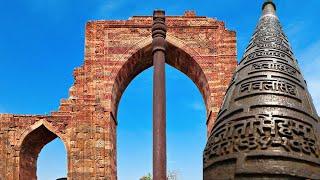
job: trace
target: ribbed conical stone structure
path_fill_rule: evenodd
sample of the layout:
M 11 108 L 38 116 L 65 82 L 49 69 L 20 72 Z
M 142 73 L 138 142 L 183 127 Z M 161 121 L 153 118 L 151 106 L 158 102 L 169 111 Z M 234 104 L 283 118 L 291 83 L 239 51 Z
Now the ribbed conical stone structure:
M 204 180 L 223 179 L 320 179 L 319 138 L 319 119 L 297 62 L 294 57 L 287 38 L 283 32 L 276 13 L 276 5 L 271 1 L 266 1 L 263 5 L 263 12 L 255 31 L 243 57 L 236 71 L 233 79 L 227 91 L 221 110 L 218 115 L 204 152 Z

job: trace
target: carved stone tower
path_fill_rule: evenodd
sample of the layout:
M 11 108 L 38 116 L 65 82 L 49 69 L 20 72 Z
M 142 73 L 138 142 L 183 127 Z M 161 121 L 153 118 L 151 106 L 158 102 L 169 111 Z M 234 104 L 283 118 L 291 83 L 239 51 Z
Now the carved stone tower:
M 223 104 L 209 138 L 204 153 L 204 180 L 221 179 L 246 179 L 250 178 L 261 179 L 320 179 L 319 139 L 319 118 L 314 107 L 312 100 L 296 60 L 294 57 L 286 36 L 283 32 L 276 13 L 276 5 L 271 1 L 267 1 L 262 5 L 263 12 L 252 38 L 229 86 Z

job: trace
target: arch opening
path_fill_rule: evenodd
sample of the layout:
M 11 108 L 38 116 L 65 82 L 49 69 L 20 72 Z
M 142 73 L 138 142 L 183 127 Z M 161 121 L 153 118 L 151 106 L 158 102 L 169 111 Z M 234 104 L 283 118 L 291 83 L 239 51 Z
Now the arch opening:
M 187 173 L 194 172 L 190 177 L 202 177 L 202 153 L 206 140 L 206 113 L 208 117 L 211 103 L 209 86 L 204 71 L 193 57 L 181 48 L 168 41 L 168 50 L 166 61 L 167 66 L 166 71 L 173 71 L 181 77 L 186 75 L 188 78 L 184 77 L 188 81 L 192 80 L 191 84 L 193 85 L 201 100 L 192 104 L 188 104 L 189 108 L 182 108 L 182 111 L 192 107 L 197 111 L 201 110 L 203 104 L 203 117 L 200 112 L 192 114 L 200 116 L 184 123 L 183 120 L 193 117 L 186 114 L 186 112 L 180 113 L 179 119 L 172 117 L 166 119 L 171 122 L 174 121 L 181 123 L 180 126 L 176 124 L 168 124 L 168 128 L 173 127 L 176 129 L 180 129 L 178 135 L 173 135 L 168 132 L 168 137 L 173 136 L 175 141 L 168 141 L 168 145 L 169 149 L 178 149 L 183 151 L 183 146 L 198 147 L 198 151 L 185 151 L 183 154 L 187 157 L 193 157 L 191 165 L 199 164 L 199 168 L 186 167 L 183 170 L 179 169 L 175 169 L 174 161 L 184 164 L 186 160 L 177 153 L 172 152 L 172 157 L 176 156 L 181 159 L 172 160 L 169 153 L 168 163 L 170 170 L 178 171 L 182 171 Z M 144 136 L 148 136 L 146 141 L 148 145 L 143 145 L 145 154 L 143 155 L 151 158 L 143 160 L 151 165 L 145 167 L 145 174 L 141 174 L 141 177 L 151 171 L 152 157 L 152 102 L 152 87 L 150 82 L 150 87 L 148 87 L 150 94 L 142 93 L 137 93 L 133 95 L 139 103 L 137 104 L 132 102 L 133 107 L 125 111 L 130 117 L 121 117 L 119 122 L 117 146 L 121 148 L 117 154 L 121 161 L 127 160 L 132 157 L 140 159 L 137 161 L 141 162 L 142 160 L 138 154 L 132 154 L 139 151 L 130 151 L 130 158 L 125 158 L 120 154 L 129 153 L 122 150 L 141 147 L 141 141 L 131 140 L 129 145 L 125 140 L 129 135 L 122 132 L 122 121 L 126 120 L 126 125 L 130 120 L 134 120 L 129 123 L 131 129 L 135 123 L 140 127 L 144 126 L 144 132 L 135 138 L 139 140 Z M 129 58 L 122 66 L 116 75 L 112 91 L 111 110 L 118 120 L 118 106 L 123 94 L 127 93 L 126 87 L 131 86 L 133 79 L 140 79 L 141 75 L 146 74 L 152 80 L 152 50 L 151 43 L 140 49 Z M 126 164 L 131 164 L 135 161 L 125 163 L 117 162 L 119 170 L 118 174 L 124 171 L 130 174 L 125 169 Z M 148 96 L 149 100 L 142 105 L 141 100 L 136 98 Z M 170 112 L 168 109 L 171 105 L 168 99 L 167 111 L 169 116 Z M 131 112 L 135 109 L 144 109 L 142 111 Z M 192 141 L 189 139 L 199 138 L 204 141 L 198 140 Z M 185 87 L 175 87 L 183 91 Z M 168 75 L 166 82 L 175 82 L 168 79 Z M 147 118 L 147 123 L 140 121 Z M 133 118 L 139 118 L 139 122 L 135 121 Z M 131 135 L 138 132 L 131 132 L 130 137 L 135 137 Z M 178 175 L 186 178 L 189 176 L 185 175 Z M 195 145 L 196 142 L 200 142 L 200 145 Z M 189 152 L 196 153 L 191 156 Z M 185 142 L 187 138 L 191 142 Z M 167 94 L 172 91 L 168 89 Z M 135 174 L 137 170 L 131 173 Z M 173 111 L 171 114 L 177 113 Z M 120 143 L 125 141 L 127 143 Z M 138 176 L 134 178 L 140 178 Z
M 208 81 L 205 74 L 203 70 L 194 58 L 188 53 L 183 49 L 177 46 L 172 42 L 168 40 L 168 48 L 166 58 L 166 63 L 173 67 L 177 69 L 189 77 L 195 84 L 198 88 L 202 96 L 205 103 L 208 117 L 211 103 L 210 96 L 210 91 Z M 123 93 L 131 81 L 139 74 L 146 69 L 152 66 L 152 48 L 151 44 L 150 44 L 140 49 L 136 52 L 128 59 L 117 73 L 112 90 L 111 109 L 112 113 L 117 117 L 119 101 Z
M 206 141 L 206 111 L 202 96 L 198 89 L 192 81 L 187 76 L 171 66 L 166 65 L 167 111 L 167 131 L 168 175 L 175 176 L 179 179 L 193 180 L 202 177 L 202 154 Z M 121 98 L 119 106 L 119 123 L 117 129 L 117 151 L 118 179 L 139 179 L 145 176 L 152 172 L 152 80 L 153 68 L 151 67 L 142 72 L 131 82 Z
M 19 157 L 19 179 L 22 180 L 35 180 L 38 178 L 37 175 L 38 158 L 41 151 L 44 147 L 45 146 L 54 140 L 58 138 L 61 140 L 64 145 L 65 150 L 67 149 L 61 138 L 57 135 L 51 131 L 43 124 L 40 125 L 40 126 L 36 128 L 24 137 L 20 147 L 21 147 Z

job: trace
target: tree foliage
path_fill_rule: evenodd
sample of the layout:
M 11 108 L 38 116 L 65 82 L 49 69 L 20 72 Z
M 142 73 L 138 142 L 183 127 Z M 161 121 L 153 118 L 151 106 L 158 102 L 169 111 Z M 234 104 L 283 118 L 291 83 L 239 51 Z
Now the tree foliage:
M 149 174 L 140 178 L 140 180 L 152 180 L 152 177 L 150 173 Z
M 178 173 L 175 171 L 169 171 L 167 176 L 167 180 L 178 180 Z M 138 180 L 152 180 L 152 176 L 149 172 L 148 175 L 142 177 Z

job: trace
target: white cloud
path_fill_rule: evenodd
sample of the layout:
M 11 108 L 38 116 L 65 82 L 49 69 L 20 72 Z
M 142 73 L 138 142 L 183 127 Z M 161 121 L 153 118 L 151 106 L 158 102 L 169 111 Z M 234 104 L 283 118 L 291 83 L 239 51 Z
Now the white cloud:
M 118 0 L 116 1 L 103 1 L 103 2 L 98 8 L 97 12 L 97 16 L 101 16 L 103 17 L 108 16 L 108 13 L 110 16 L 110 13 L 120 9 L 125 3 L 123 0 Z
M 312 71 L 318 69 L 320 65 L 320 50 L 319 52 L 320 46 L 320 39 L 316 41 L 314 41 L 316 42 L 303 49 L 297 55 L 299 61 L 300 59 L 300 65 L 301 63 L 302 67 L 306 67 L 305 71 Z M 320 72 L 319 71 L 315 71 L 318 72 L 320 75 Z
M 297 55 L 301 69 L 303 73 L 304 77 L 307 82 L 308 86 L 308 89 L 311 95 L 316 108 L 318 112 L 319 115 L 320 111 L 320 50 L 319 52 L 320 46 L 320 38 L 319 40 L 305 48 L 300 51 L 301 53 Z
M 291 22 L 283 26 L 285 34 L 288 36 L 289 40 L 291 45 L 299 45 L 299 42 L 303 36 L 301 36 L 301 33 L 306 31 L 306 30 L 309 26 L 309 22 L 308 22 L 304 19 L 302 20 L 294 20 Z
M 106 10 L 107 11 L 116 9 L 119 3 L 118 1 L 107 1 L 101 6 L 101 10 Z
M 190 108 L 191 108 L 196 111 L 205 111 L 205 106 L 203 102 L 196 102 L 198 101 L 194 102 L 190 104 Z
M 320 81 L 318 76 L 318 80 L 312 80 L 308 81 L 307 79 L 308 87 L 308 88 L 313 100 L 313 102 L 317 110 L 319 116 L 320 110 Z

